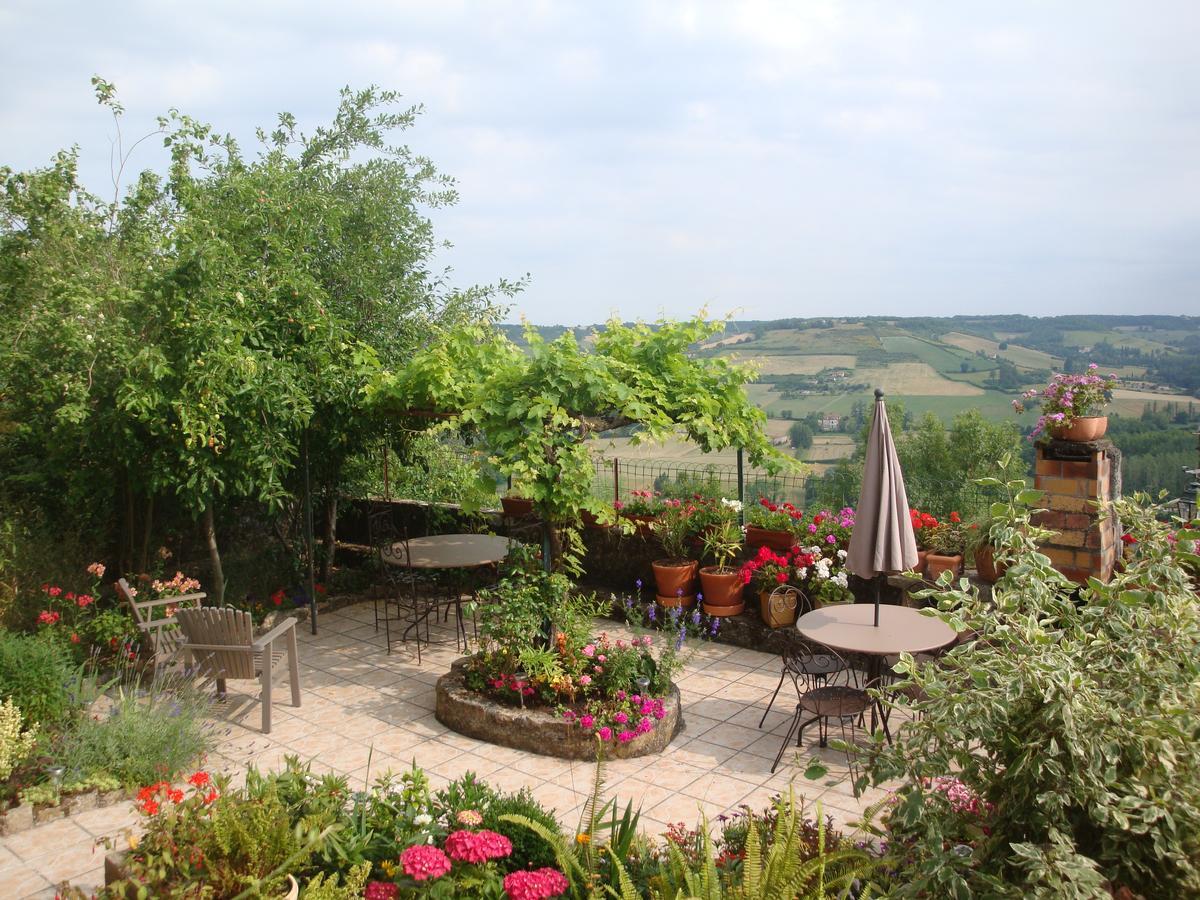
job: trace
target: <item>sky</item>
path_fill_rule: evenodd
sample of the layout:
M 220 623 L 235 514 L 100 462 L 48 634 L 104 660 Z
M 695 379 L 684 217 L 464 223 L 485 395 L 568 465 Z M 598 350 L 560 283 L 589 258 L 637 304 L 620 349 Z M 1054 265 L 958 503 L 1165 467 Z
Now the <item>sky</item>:
M 438 235 L 452 244 L 437 259 L 462 286 L 530 275 L 508 317 L 547 325 L 688 316 L 700 310 L 749 320 L 799 316 L 1118 313 L 1195 314 L 1200 302 L 1200 5 L 1193 0 L 1130 2 L 628 2 L 222 2 L 66 3 L 49 0 L 0 0 L 0 166 L 41 167 L 58 149 L 79 144 L 82 177 L 93 190 L 111 194 L 112 119 L 96 103 L 88 80 L 97 73 L 117 85 L 127 145 L 173 106 L 253 145 L 254 129 L 288 110 L 310 129 L 332 117 L 339 87 L 375 84 L 399 91 L 426 111 L 403 141 L 457 179 L 458 205 L 431 213 Z M 163 169 L 162 153 L 151 140 L 137 147 L 129 167 Z

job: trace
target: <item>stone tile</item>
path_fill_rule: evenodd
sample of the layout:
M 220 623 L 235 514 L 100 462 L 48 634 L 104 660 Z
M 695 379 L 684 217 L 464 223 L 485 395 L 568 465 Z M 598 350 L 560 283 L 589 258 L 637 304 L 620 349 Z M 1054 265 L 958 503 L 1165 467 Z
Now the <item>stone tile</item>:
M 686 676 L 676 681 L 681 690 L 696 695 L 709 696 L 729 686 L 729 682 L 725 679 L 710 677 L 705 674 L 695 674 Z
M 21 860 L 26 862 L 52 852 L 56 852 L 61 848 L 90 842 L 92 836 L 72 819 L 60 819 L 45 825 L 37 826 L 27 831 L 5 837 L 4 846 Z
M 722 722 L 745 709 L 747 704 L 743 702 L 709 696 L 697 702 L 689 704 L 684 709 L 685 718 L 693 713 Z
M 705 801 L 718 805 L 724 810 L 734 808 L 749 794 L 759 786 L 727 775 L 708 773 L 689 784 L 682 792 L 698 800 Z
M 747 727 L 726 722 L 706 732 L 703 739 L 709 743 L 735 750 L 743 750 L 761 739 L 761 733 L 756 729 Z
M 78 814 L 71 819 L 95 837 L 111 834 L 126 828 L 131 828 L 141 823 L 141 817 L 134 807 L 132 803 L 127 802 L 100 808 Z
M 33 868 L 23 863 L 16 863 L 8 866 L 0 867 L 0 889 L 5 897 L 20 898 L 37 896 L 48 891 L 53 897 L 53 884 L 40 874 Z

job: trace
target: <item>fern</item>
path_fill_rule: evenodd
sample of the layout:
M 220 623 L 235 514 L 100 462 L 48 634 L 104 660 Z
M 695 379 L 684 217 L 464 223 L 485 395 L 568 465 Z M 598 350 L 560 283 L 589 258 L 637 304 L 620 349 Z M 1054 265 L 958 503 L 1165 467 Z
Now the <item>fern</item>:
M 621 857 L 611 847 L 607 848 L 612 866 L 616 876 L 619 892 L 609 887 L 607 889 L 608 893 L 619 900 L 640 900 L 640 895 L 621 861 Z

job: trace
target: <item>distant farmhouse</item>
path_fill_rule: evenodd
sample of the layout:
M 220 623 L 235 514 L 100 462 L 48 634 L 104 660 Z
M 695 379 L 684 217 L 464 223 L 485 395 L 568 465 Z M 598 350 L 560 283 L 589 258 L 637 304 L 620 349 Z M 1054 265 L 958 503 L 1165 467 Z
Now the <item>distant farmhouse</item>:
M 824 413 L 818 421 L 818 425 L 821 431 L 828 432 L 838 431 L 841 424 L 842 417 L 836 414 L 830 413 Z

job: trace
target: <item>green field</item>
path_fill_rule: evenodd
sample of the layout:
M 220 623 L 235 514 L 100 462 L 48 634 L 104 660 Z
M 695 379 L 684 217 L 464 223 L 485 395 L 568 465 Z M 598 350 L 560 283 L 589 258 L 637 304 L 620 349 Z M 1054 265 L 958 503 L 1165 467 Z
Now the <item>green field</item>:
M 900 353 L 911 354 L 940 372 L 960 372 L 962 363 L 966 361 L 972 370 L 990 370 L 995 368 L 995 363 L 962 350 L 922 338 L 909 335 L 887 335 L 880 338 L 884 348 L 890 353 Z
M 1061 366 L 1062 359 L 1041 351 L 1015 344 L 1007 343 L 1004 350 L 1000 350 L 998 342 L 985 338 L 958 332 L 950 332 L 942 336 L 942 341 L 969 352 L 981 351 L 990 355 L 997 355 L 1024 369 L 1054 369 Z
M 973 409 L 979 409 L 985 417 L 995 420 L 1011 419 L 1023 425 L 1032 425 L 1036 417 L 1031 415 L 1017 416 L 1012 412 L 1011 401 L 1017 395 L 986 391 L 983 395 L 972 396 L 889 395 L 887 399 L 903 403 L 905 409 L 918 416 L 930 411 L 946 422 L 950 422 L 956 414 Z M 848 414 L 856 401 L 870 402 L 874 398 L 870 391 L 853 394 L 813 395 L 789 399 L 780 397 L 769 385 L 751 385 L 746 388 L 751 400 L 773 416 L 789 410 L 793 417 L 802 417 L 811 412 L 829 412 L 843 415 Z
M 1104 341 L 1116 347 L 1124 347 L 1136 349 L 1146 352 L 1163 351 L 1172 349 L 1169 345 L 1149 338 L 1140 334 L 1129 334 L 1122 332 L 1091 330 L 1075 330 L 1063 332 L 1063 339 L 1068 346 L 1081 347 L 1089 347 Z

